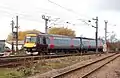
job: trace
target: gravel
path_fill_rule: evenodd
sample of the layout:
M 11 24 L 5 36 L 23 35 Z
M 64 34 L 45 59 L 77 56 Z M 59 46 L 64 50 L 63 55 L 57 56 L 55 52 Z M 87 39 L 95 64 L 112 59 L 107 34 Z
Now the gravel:
M 106 65 L 94 73 L 87 77 L 90 78 L 120 78 L 120 57 L 118 57 L 118 58 L 111 62 Z

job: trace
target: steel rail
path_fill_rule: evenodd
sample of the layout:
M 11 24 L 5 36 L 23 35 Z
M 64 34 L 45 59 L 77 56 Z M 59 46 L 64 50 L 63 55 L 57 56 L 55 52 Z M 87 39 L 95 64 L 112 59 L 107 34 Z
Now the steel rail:
M 119 56 L 120 56 L 120 54 L 116 53 L 112 53 L 114 54 L 110 54 L 99 57 L 95 59 L 92 59 L 85 61 L 75 64 L 74 65 L 59 69 L 52 71 L 47 72 L 42 74 L 36 75 L 35 78 L 64 78 L 65 77 L 66 78 L 66 75 L 67 77 L 68 78 L 71 78 L 71 76 L 68 76 L 69 75 L 73 73 L 74 72 L 79 71 L 81 72 L 78 73 L 81 74 L 80 78 L 85 78 L 85 76 L 90 75 L 88 74 L 92 71 L 90 70 L 91 71 L 87 72 L 86 70 L 90 69 L 89 68 L 85 70 L 82 70 L 82 71 L 79 70 L 86 68 L 95 64 L 100 63 L 100 64 L 99 64 L 101 68 L 101 64 L 100 61 L 101 63 L 103 60 L 102 66 L 103 65 L 106 64 L 113 60 Z M 106 59 L 110 59 L 111 60 L 107 60 L 107 62 L 104 62 L 105 59 L 106 60 Z M 88 73 L 84 73 L 83 73 L 83 71 L 85 71 Z M 72 75 L 77 75 L 75 74 L 74 74 Z M 33 78 L 31 77 L 30 77 L 28 78 Z M 93 68 L 95 68 L 94 66 Z M 96 68 L 95 70 L 97 70 Z
M 18 66 L 16 65 L 21 65 L 21 61 L 23 63 L 24 60 L 27 60 L 25 61 L 30 60 L 35 60 L 46 59 L 50 59 L 63 57 L 74 56 L 80 56 L 81 54 L 66 54 L 64 55 L 50 55 L 36 56 L 22 56 L 18 57 L 20 56 L 12 57 L 0 58 L 0 67 L 5 67 L 9 66 L 10 67 L 11 66 L 12 68 L 12 64 L 14 67 L 14 65 Z M 83 54 L 81 55 L 91 55 L 95 53 L 85 53 Z
M 93 62 L 92 62 L 81 67 L 76 69 L 73 69 L 74 70 L 67 71 L 57 75 L 58 75 L 52 76 L 52 78 L 61 78 L 61 77 L 64 78 L 64 77 L 70 77 L 70 74 L 72 74 L 73 72 L 75 72 L 75 71 L 79 71 L 79 78 L 87 78 L 87 76 L 96 71 L 105 65 L 112 61 L 115 59 L 120 56 L 120 54 L 114 54 L 110 56 L 100 59 Z M 92 65 L 95 66 L 94 64 L 96 64 L 99 63 L 99 65 L 95 67 L 91 67 Z M 88 68 L 89 69 L 89 68 L 94 68 L 88 71 L 88 70 L 83 70 Z M 103 61 L 104 61 L 104 62 Z M 102 62 L 103 62 L 103 63 Z

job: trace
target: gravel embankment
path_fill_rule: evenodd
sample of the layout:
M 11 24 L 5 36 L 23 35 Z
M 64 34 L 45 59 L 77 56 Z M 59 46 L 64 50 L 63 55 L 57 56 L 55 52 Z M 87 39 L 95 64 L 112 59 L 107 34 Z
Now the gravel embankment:
M 118 57 L 118 58 L 111 62 L 106 65 L 94 73 L 87 77 L 90 78 L 120 78 L 120 57 Z
M 46 68 L 42 69 L 43 68 L 40 69 L 41 71 L 38 75 L 42 73 L 48 72 L 51 71 L 58 69 L 64 68 L 75 64 L 78 63 L 92 59 L 95 59 L 102 56 L 102 57 L 110 54 L 103 54 L 100 56 L 92 55 L 78 56 L 67 57 L 61 58 L 49 59 L 44 61 L 44 67 Z M 31 78 L 35 78 L 35 76 L 33 77 L 29 77 Z

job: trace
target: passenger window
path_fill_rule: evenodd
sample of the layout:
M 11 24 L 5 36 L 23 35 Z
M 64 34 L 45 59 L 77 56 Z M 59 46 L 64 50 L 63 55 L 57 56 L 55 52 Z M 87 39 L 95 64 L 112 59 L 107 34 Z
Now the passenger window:
M 50 40 L 47 36 L 46 41 L 47 42 L 45 43 L 50 44 Z

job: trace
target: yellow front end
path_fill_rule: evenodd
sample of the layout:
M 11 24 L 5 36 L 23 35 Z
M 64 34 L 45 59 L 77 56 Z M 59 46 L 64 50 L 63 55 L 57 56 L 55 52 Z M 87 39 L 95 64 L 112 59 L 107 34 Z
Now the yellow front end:
M 26 43 L 25 42 L 24 47 L 29 48 L 36 47 L 36 44 L 34 43 Z
M 26 37 L 35 36 L 37 36 L 37 34 L 26 34 Z
M 30 53 L 37 52 L 36 46 L 37 36 L 36 34 L 27 34 L 25 39 L 24 48 L 25 51 Z

